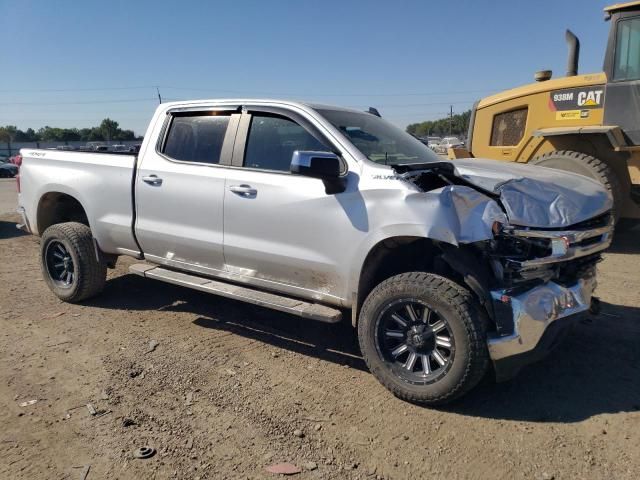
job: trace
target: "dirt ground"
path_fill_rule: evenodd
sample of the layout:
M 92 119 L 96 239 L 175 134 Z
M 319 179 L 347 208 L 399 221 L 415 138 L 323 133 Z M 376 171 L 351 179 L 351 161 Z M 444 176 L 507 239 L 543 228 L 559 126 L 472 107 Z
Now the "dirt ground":
M 127 274 L 129 259 L 120 259 L 101 296 L 82 305 L 63 304 L 44 286 L 38 264 L 38 239 L 15 230 L 15 215 L 0 215 L 0 405 L 0 479 L 81 479 L 89 465 L 88 479 L 200 478 L 205 479 L 277 478 L 264 468 L 278 462 L 290 462 L 304 469 L 294 479 L 354 478 L 637 479 L 640 474 L 640 232 L 621 234 L 599 268 L 603 315 L 580 324 L 561 348 L 508 383 L 486 382 L 455 405 L 440 409 L 425 409 L 393 398 L 366 370 L 349 325 L 321 324 Z M 158 450 L 151 459 L 136 459 L 131 452 L 145 444 Z M 98 412 L 91 416 L 87 402 Z M 32 399 L 36 404 L 19 406 Z

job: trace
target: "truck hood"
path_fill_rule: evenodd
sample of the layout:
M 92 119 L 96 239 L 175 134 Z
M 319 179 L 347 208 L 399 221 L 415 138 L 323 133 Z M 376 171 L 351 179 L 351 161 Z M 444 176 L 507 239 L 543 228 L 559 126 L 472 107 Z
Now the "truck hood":
M 475 187 L 494 196 L 499 197 L 499 201 L 512 225 L 541 228 L 562 228 L 584 221 L 609 211 L 612 207 L 612 199 L 605 187 L 595 180 L 584 176 L 543 167 L 485 159 L 462 159 L 452 161 L 454 168 L 454 175 Z

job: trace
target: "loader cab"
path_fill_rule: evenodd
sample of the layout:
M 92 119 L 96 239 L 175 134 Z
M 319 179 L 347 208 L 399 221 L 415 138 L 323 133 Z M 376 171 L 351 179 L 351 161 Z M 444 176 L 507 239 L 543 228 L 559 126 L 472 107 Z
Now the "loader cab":
M 605 9 L 605 19 L 611 22 L 607 48 L 604 61 L 604 71 L 608 80 L 606 86 L 606 102 L 604 116 L 605 125 L 618 125 L 626 135 L 629 143 L 633 145 L 640 145 L 640 1 L 635 1 L 622 4 L 613 5 Z

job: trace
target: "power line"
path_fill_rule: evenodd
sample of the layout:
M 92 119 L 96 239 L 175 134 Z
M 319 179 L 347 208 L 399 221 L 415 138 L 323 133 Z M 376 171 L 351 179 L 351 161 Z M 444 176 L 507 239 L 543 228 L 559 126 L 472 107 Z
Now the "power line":
M 158 91 L 156 97 L 125 99 L 103 100 L 91 100 L 75 101 L 53 102 L 0 102 L 0 105 L 8 106 L 13 105 L 20 105 L 24 106 L 33 105 L 41 106 L 70 105 L 95 104 L 122 103 L 144 102 L 151 101 L 156 101 L 163 102 Z M 448 101 L 444 102 L 415 103 L 405 104 L 376 104 L 377 107 L 384 108 L 409 108 L 456 104 L 471 104 L 476 100 L 461 100 L 452 102 Z M 369 105 L 349 105 L 350 108 L 366 109 Z M 163 100 L 176 101 L 188 100 L 187 99 L 171 98 L 166 98 Z
M 381 116 L 384 118 L 423 118 L 426 116 L 436 116 L 439 118 L 444 118 L 449 116 L 450 112 L 448 111 L 441 111 L 437 112 L 431 111 L 404 113 L 392 113 L 388 114 L 383 111 Z
M 106 87 L 84 88 L 72 88 L 50 89 L 0 89 L 0 93 L 30 93 L 53 92 L 68 92 L 91 91 L 102 91 L 123 90 L 146 89 L 151 89 L 155 88 L 155 84 L 151 86 L 141 86 L 119 87 Z
M 401 104 L 375 104 L 376 108 L 401 108 L 434 106 L 449 105 L 471 104 L 475 102 L 475 100 L 462 100 L 451 102 L 452 101 L 442 102 L 421 103 Z M 356 105 L 357 106 L 352 105 L 347 107 L 350 108 L 365 109 L 370 106 Z
M 149 89 L 154 90 L 158 88 L 178 90 L 242 94 L 246 95 L 248 91 L 244 90 L 218 89 L 214 87 L 204 88 L 200 87 L 178 86 L 148 85 L 146 86 L 110 87 L 70 88 L 48 89 L 0 89 L 0 93 L 31 93 L 64 92 L 107 91 L 115 91 Z M 258 93 L 266 95 L 291 95 L 313 97 L 386 97 L 452 95 L 478 93 L 484 93 L 503 90 L 499 88 L 488 88 L 486 89 L 451 91 L 408 92 L 378 93 L 365 93 L 361 92 L 353 93 L 321 93 L 299 92 L 272 92 L 258 91 Z M 250 95 L 256 95 L 255 91 Z
M 495 88 L 493 89 L 470 90 L 462 91 L 441 91 L 421 92 L 385 93 L 336 93 L 282 92 L 270 92 L 260 91 L 256 92 L 266 95 L 290 95 L 312 97 L 368 97 L 419 96 L 429 96 L 450 95 L 494 92 L 504 90 L 503 88 Z M 210 92 L 219 92 L 241 94 L 246 94 L 246 91 L 236 90 L 230 90 L 214 88 L 185 87 L 167 86 L 161 86 L 165 89 Z M 257 94 L 254 91 L 252 95 Z
M 144 102 L 157 101 L 157 98 L 150 97 L 150 98 L 107 100 L 74 101 L 60 102 L 0 102 L 0 104 L 5 106 L 10 105 L 21 105 L 25 106 L 29 105 L 44 106 L 48 105 L 52 106 L 57 105 L 70 105 L 93 104 L 123 103 Z

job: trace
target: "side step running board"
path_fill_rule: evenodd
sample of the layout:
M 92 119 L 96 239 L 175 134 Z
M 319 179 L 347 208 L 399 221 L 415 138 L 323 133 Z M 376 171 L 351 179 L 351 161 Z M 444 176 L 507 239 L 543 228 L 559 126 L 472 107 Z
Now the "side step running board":
M 340 310 L 319 304 L 306 302 L 301 300 L 261 291 L 190 274 L 169 270 L 164 268 L 146 264 L 135 264 L 130 266 L 129 271 L 134 274 L 148 278 L 156 279 L 173 284 L 183 286 L 229 298 L 235 299 L 310 319 L 330 323 L 340 322 L 342 316 Z

